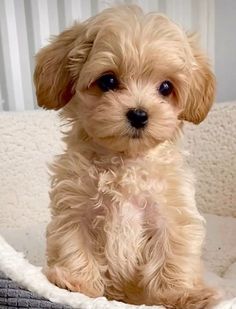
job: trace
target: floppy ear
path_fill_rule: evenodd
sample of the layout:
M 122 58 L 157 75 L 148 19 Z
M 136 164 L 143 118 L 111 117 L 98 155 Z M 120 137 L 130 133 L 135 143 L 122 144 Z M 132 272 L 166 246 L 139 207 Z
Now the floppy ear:
M 184 110 L 180 115 L 180 119 L 186 120 L 195 124 L 198 124 L 205 119 L 214 101 L 215 95 L 215 78 L 213 72 L 212 72 L 207 58 L 198 48 L 196 40 L 195 35 L 189 35 L 188 39 L 194 58 L 194 64 L 191 82 L 189 93 Z
M 83 24 L 75 24 L 71 29 L 66 30 L 54 38 L 50 44 L 40 50 L 36 57 L 36 66 L 34 74 L 34 84 L 35 82 L 37 100 L 39 105 L 48 109 L 58 109 L 62 107 L 67 103 L 68 103 L 75 93 L 74 85 L 75 79 L 72 75 L 69 69 L 71 60 L 71 54 L 76 46 L 76 51 L 80 58 L 76 61 L 78 66 L 85 62 L 89 51 L 93 43 L 87 44 L 83 40 L 84 35 L 83 30 Z

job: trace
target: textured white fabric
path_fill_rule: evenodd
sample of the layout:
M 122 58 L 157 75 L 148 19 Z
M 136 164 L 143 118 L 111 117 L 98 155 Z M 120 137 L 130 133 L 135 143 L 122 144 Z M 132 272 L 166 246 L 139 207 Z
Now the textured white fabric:
M 198 208 L 208 213 L 236 217 L 236 192 L 235 188 L 236 180 L 236 101 L 229 103 L 221 103 L 215 104 L 213 109 L 204 122 L 197 126 L 189 124 L 185 124 L 185 148 L 190 152 L 189 163 L 194 170 L 197 180 L 197 200 Z

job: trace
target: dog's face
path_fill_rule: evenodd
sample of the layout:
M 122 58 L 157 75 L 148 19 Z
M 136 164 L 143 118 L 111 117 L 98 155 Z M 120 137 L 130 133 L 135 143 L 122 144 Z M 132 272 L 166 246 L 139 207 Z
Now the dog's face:
M 132 6 L 109 9 L 83 23 L 75 26 L 59 35 L 52 44 L 44 48 L 37 56 L 37 64 L 35 72 L 35 81 L 39 105 L 44 107 L 57 109 L 66 105 L 67 115 L 74 120 L 79 121 L 80 125 L 95 142 L 110 149 L 117 151 L 139 151 L 153 147 L 163 141 L 174 138 L 182 120 L 198 123 L 205 118 L 212 104 L 214 97 L 214 77 L 203 54 L 195 47 L 194 37 L 189 37 L 176 25 L 167 18 L 157 14 L 144 15 L 139 8 Z

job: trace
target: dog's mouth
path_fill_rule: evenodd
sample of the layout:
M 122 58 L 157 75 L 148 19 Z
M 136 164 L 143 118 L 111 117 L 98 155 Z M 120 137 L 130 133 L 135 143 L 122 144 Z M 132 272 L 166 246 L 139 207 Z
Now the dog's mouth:
M 129 133 L 129 136 L 133 139 L 141 139 L 143 137 L 143 133 L 144 134 L 142 129 L 133 129 L 135 130 L 131 130 L 133 131 Z
M 131 138 L 134 139 L 140 139 L 142 136 L 142 132 L 141 132 L 137 130 L 133 132 L 132 131 Z

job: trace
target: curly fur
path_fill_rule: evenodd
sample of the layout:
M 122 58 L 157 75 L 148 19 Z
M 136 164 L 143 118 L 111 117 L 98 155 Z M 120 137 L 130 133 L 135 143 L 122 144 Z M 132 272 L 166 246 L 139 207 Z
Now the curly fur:
M 45 271 L 50 281 L 61 287 L 82 292 L 92 297 L 102 296 L 135 304 L 163 304 L 169 308 L 207 308 L 217 300 L 217 293 L 204 285 L 202 278 L 201 251 L 204 235 L 204 221 L 196 208 L 194 196 L 194 179 L 184 161 L 184 156 L 178 144 L 184 119 L 198 124 L 205 118 L 214 100 L 214 78 L 206 58 L 199 50 L 193 36 L 189 36 L 166 17 L 155 13 L 145 15 L 137 6 L 122 6 L 109 9 L 81 24 L 76 24 L 61 34 L 38 53 L 35 74 L 35 82 L 38 101 L 40 106 L 57 109 L 62 108 L 61 117 L 70 123 L 64 138 L 66 146 L 65 152 L 58 157 L 52 166 L 52 189 L 50 193 L 52 216 L 47 232 L 47 250 L 48 264 Z M 125 116 L 128 109 L 141 107 L 149 113 L 148 126 L 138 134 L 134 128 L 129 125 Z M 103 93 L 95 81 L 106 72 L 113 72 L 119 79 L 119 89 Z M 174 84 L 174 92 L 168 97 L 161 96 L 157 90 L 161 82 L 168 79 Z

